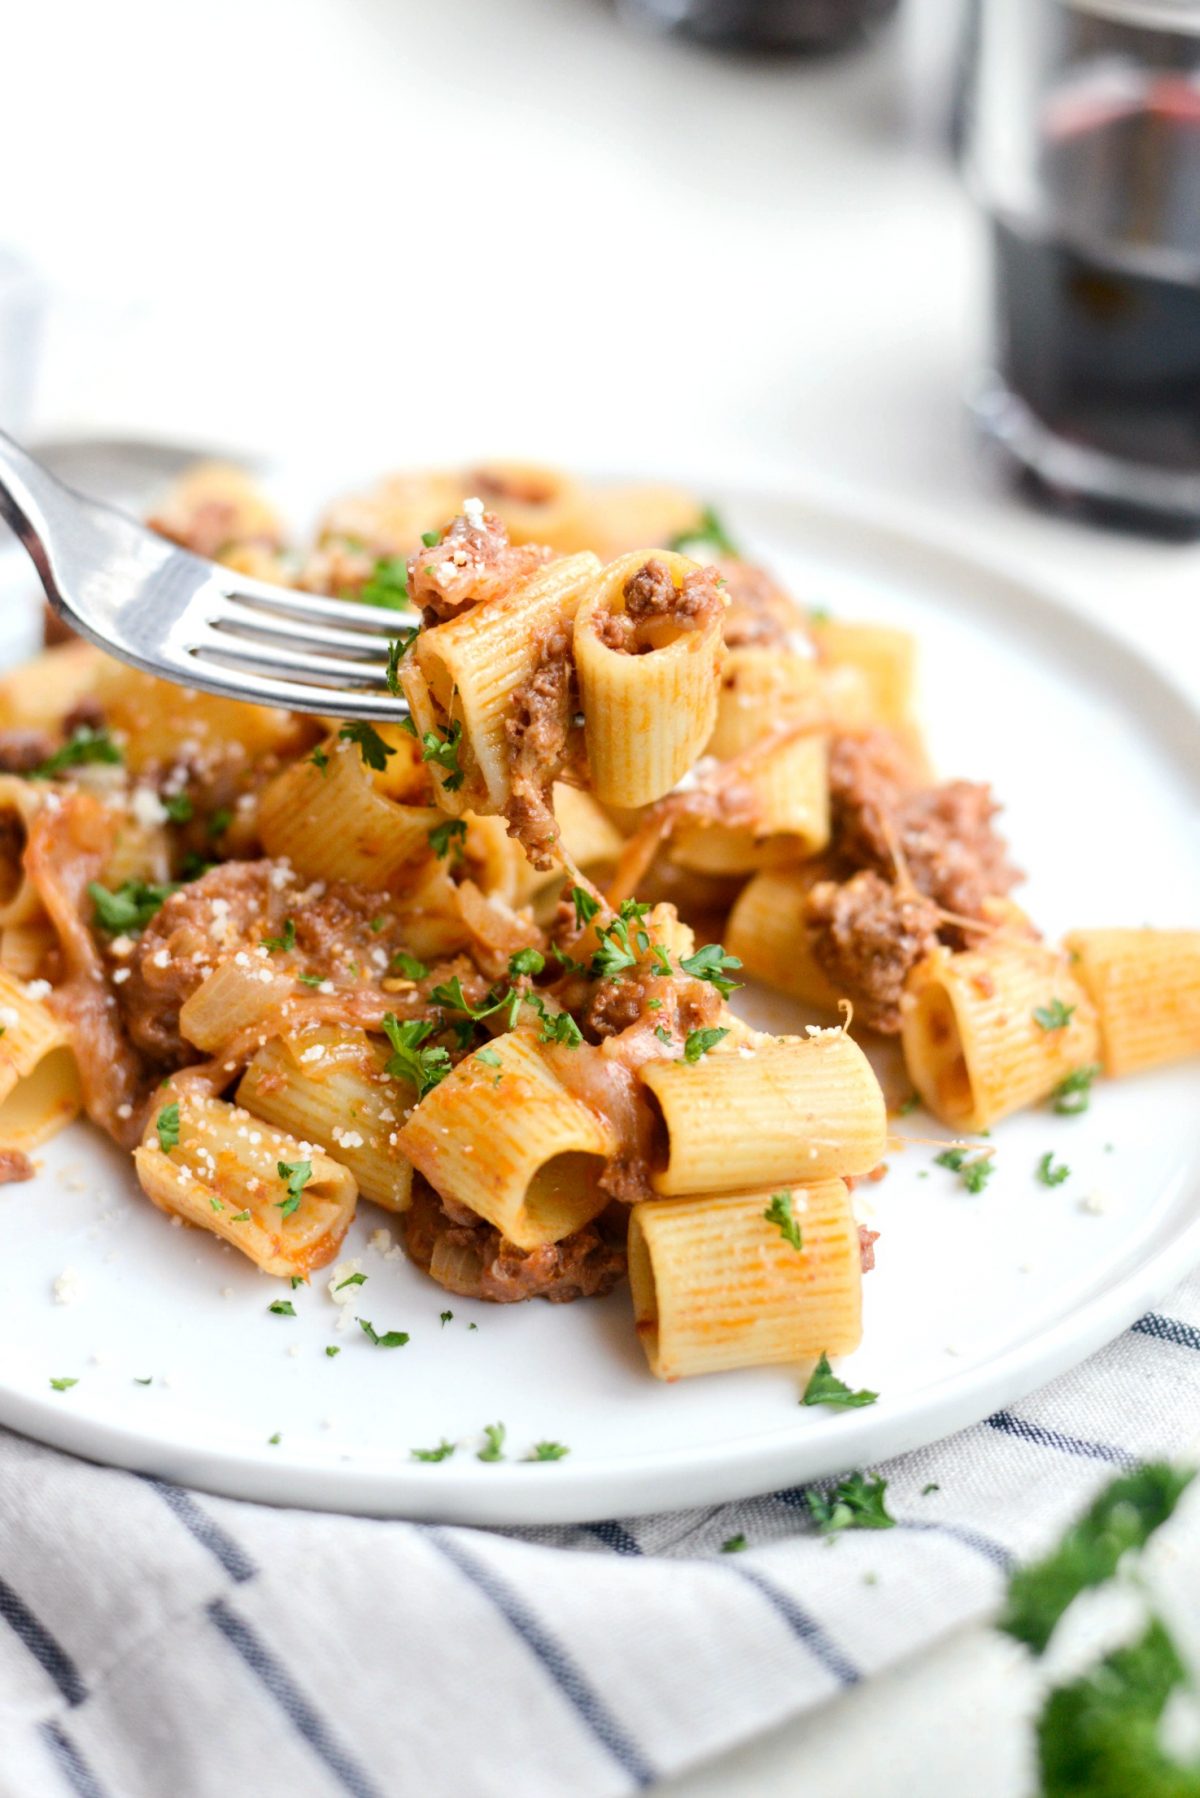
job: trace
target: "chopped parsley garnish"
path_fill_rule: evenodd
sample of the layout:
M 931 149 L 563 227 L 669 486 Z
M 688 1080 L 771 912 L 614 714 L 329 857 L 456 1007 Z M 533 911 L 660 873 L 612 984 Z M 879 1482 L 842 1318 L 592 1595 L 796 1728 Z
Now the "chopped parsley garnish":
M 408 1332 L 391 1330 L 381 1334 L 377 1332 L 368 1320 L 357 1318 L 360 1328 L 376 1348 L 390 1349 L 405 1346 L 410 1339 Z
M 935 1482 L 928 1482 L 921 1490 L 921 1496 L 926 1496 L 941 1490 L 940 1485 Z
M 291 1300 L 275 1300 L 268 1306 L 268 1313 L 279 1316 L 293 1318 L 297 1315 Z
M 1141 1798 L 1193 1798 L 1200 1789 L 1200 1759 L 1180 1760 L 1167 1750 L 1161 1725 L 1165 1711 L 1173 1698 L 1196 1700 L 1193 1677 L 1162 1620 L 1153 1616 L 1138 1639 L 1109 1653 L 1077 1679 L 1051 1691 L 1037 1726 L 1041 1792 L 1044 1798 L 1075 1798 L 1083 1792 L 1091 1798 L 1123 1798 L 1134 1792 Z
M 695 1064 L 711 1049 L 723 1040 L 729 1033 L 728 1029 L 712 1027 L 698 1029 L 690 1032 L 686 1040 L 684 1050 L 684 1058 L 687 1063 Z
M 747 1549 L 749 1543 L 744 1533 L 739 1532 L 722 1542 L 720 1553 L 732 1553 L 741 1552 Z
M 277 1431 L 268 1438 L 268 1445 L 275 1446 L 279 1445 L 282 1440 L 282 1433 Z
M 455 721 L 449 724 L 445 736 L 435 730 L 426 731 L 421 735 L 422 761 L 440 767 L 444 772 L 443 788 L 448 792 L 457 791 L 463 784 L 465 776 L 458 763 L 458 755 L 462 734 L 461 722 Z
M 339 1292 L 347 1287 L 360 1286 L 366 1283 L 368 1276 L 360 1272 L 356 1272 L 351 1274 L 334 1288 L 334 1292 Z
M 161 1109 L 156 1120 L 156 1131 L 159 1145 L 162 1152 L 167 1153 L 180 1142 L 180 1107 L 177 1101 Z
M 250 1221 L 251 1213 L 249 1209 L 245 1209 L 239 1213 L 234 1215 L 231 1221 L 235 1223 L 240 1223 Z
M 950 1148 L 934 1157 L 934 1163 L 959 1173 L 961 1181 L 968 1191 L 974 1194 L 980 1193 L 994 1171 L 994 1161 L 990 1154 L 982 1155 L 973 1160 L 968 1161 L 969 1150 L 962 1148 Z
M 330 764 L 328 754 L 323 747 L 317 746 L 308 757 L 309 762 L 316 767 L 323 775 L 327 773 Z
M 88 764 L 120 764 L 123 759 L 122 752 L 104 729 L 95 730 L 85 724 L 76 729 L 70 740 L 47 759 L 31 771 L 31 779 L 52 779 L 72 767 Z
M 391 1077 L 404 1080 L 414 1087 L 418 1101 L 451 1072 L 449 1052 L 441 1046 L 423 1046 L 435 1027 L 428 1020 L 409 1020 L 402 1023 L 389 1012 L 383 1019 L 383 1027 L 394 1052 L 386 1063 L 386 1071 Z
M 594 979 L 613 979 L 636 965 L 637 957 L 630 946 L 627 922 L 619 918 L 598 932 L 599 945 L 592 958 L 589 971 Z
M 376 561 L 370 575 L 357 596 L 361 603 L 383 609 L 406 610 L 409 600 L 406 561 L 398 557 L 383 557 Z
M 886 1510 L 885 1497 L 887 1482 L 881 1477 L 869 1481 L 861 1472 L 855 1472 L 842 1479 L 828 1491 L 809 1490 L 806 1496 L 810 1511 L 823 1533 L 833 1533 L 846 1528 L 880 1529 L 893 1527 L 895 1522 Z
M 455 1452 L 456 1445 L 443 1439 L 436 1448 L 428 1449 L 412 1449 L 411 1456 L 415 1461 L 430 1463 L 441 1462 L 451 1457 Z
M 786 1190 L 771 1195 L 770 1203 L 763 1213 L 764 1220 L 778 1228 L 782 1237 L 798 1252 L 802 1247 L 802 1233 L 800 1224 L 794 1214 L 792 1194 Z
M 860 1408 L 874 1404 L 878 1398 L 878 1393 L 864 1389 L 854 1391 L 832 1373 L 827 1355 L 822 1354 L 811 1375 L 800 1402 L 807 1407 L 820 1405 L 841 1409 Z
M 920 1106 L 920 1096 L 913 1092 L 898 1106 L 896 1115 L 901 1117 L 908 1116 Z
M 296 947 L 296 930 L 294 920 L 289 916 L 284 921 L 282 934 L 261 939 L 261 946 L 271 952 L 277 951 L 290 952 Z
M 1092 1083 L 1102 1071 L 1098 1064 L 1087 1064 L 1073 1071 L 1054 1089 L 1052 1095 L 1054 1111 L 1060 1115 L 1069 1116 L 1080 1115 L 1089 1109 Z
M 496 1462 L 504 1459 L 503 1448 L 506 1432 L 503 1422 L 483 1427 L 486 1446 L 477 1453 L 477 1459 L 486 1462 Z
M 475 1059 L 479 1062 L 488 1066 L 497 1068 L 502 1066 L 501 1059 L 495 1049 L 490 1047 L 484 1047 L 477 1052 Z
M 331 1358 L 335 1358 L 341 1351 L 339 1345 L 326 1345 L 325 1352 L 326 1357 Z
M 460 1011 L 473 1020 L 479 1020 L 492 1014 L 508 1001 L 508 993 L 497 1000 L 489 993 L 489 1001 L 477 1008 L 473 1007 L 463 991 L 460 977 L 456 975 L 448 982 L 440 983 L 431 989 L 430 998 L 432 1003 L 446 1009 Z
M 133 1377 L 133 1383 L 143 1386 L 148 1386 L 152 1384 L 153 1376 L 144 1377 Z
M 386 685 L 390 695 L 399 696 L 401 692 L 399 676 L 400 663 L 403 653 L 403 648 L 397 639 L 388 642 L 385 676 Z
M 153 918 L 166 900 L 180 888 L 174 884 L 154 884 L 136 878 L 124 882 L 113 892 L 94 881 L 88 883 L 87 891 L 94 904 L 94 918 L 101 928 L 113 935 L 140 932 Z
M 179 824 L 187 823 L 192 819 L 194 811 L 193 802 L 187 793 L 177 793 L 165 797 L 162 802 L 169 821 Z
M 1067 1006 L 1057 998 L 1053 998 L 1048 1006 L 1039 1006 L 1034 1009 L 1033 1016 L 1035 1021 L 1043 1031 L 1054 1031 L 1066 1028 L 1077 1007 Z
M 421 536 L 422 545 L 428 548 L 438 546 L 442 540 L 440 531 L 436 531 L 423 532 Z
M 710 505 L 704 508 L 699 522 L 696 526 L 677 535 L 668 543 L 668 548 L 679 553 L 688 553 L 689 546 L 707 547 L 722 555 L 737 558 L 740 553 L 730 537 L 714 508 Z
M 293 1291 L 302 1286 L 306 1283 L 304 1277 L 300 1275 L 292 1275 L 290 1278 L 290 1285 Z
M 1037 1166 L 1037 1178 L 1043 1184 L 1049 1187 L 1054 1187 L 1064 1182 L 1070 1176 L 1070 1167 L 1063 1163 L 1055 1164 L 1052 1150 L 1048 1151 L 1040 1159 Z
M 364 720 L 356 720 L 343 724 L 339 732 L 339 739 L 357 744 L 363 761 L 371 769 L 378 772 L 384 771 L 388 761 L 396 752 L 370 723 Z
M 463 819 L 450 819 L 439 824 L 428 831 L 428 841 L 435 854 L 440 857 L 447 856 L 453 843 L 456 853 L 461 854 L 466 835 L 466 825 Z
M 508 966 L 510 978 L 516 978 L 524 975 L 535 976 L 545 969 L 545 958 L 536 948 L 528 947 L 517 952 L 510 957 Z
M 302 973 L 297 976 L 298 983 L 316 990 L 325 984 L 325 976 L 309 973 Z
M 999 1627 L 1038 1654 L 1043 1652 L 1061 1616 L 1080 1593 L 1106 1582 L 1114 1573 L 1126 1552 L 1142 1548 L 1158 1528 L 1168 1520 L 1194 1476 L 1194 1470 L 1180 1470 L 1164 1464 L 1149 1464 L 1112 1482 L 1049 1555 L 1018 1570 L 1011 1581 L 1006 1609 L 999 1620 Z
M 571 1450 L 565 1445 L 551 1441 L 543 1441 L 534 1445 L 533 1449 L 526 1459 L 530 1461 L 538 1462 L 557 1461 L 567 1456 Z
M 656 1038 L 666 1045 L 672 1044 L 675 1040 L 671 1030 L 661 1025 L 656 1025 L 654 1029 L 654 1034 Z M 692 1057 L 693 1060 L 698 1057 Z
M 442 1327 L 452 1320 L 454 1313 L 450 1310 L 440 1312 L 440 1322 Z
M 214 839 L 224 834 L 230 827 L 233 821 L 233 814 L 229 808 L 222 807 L 212 814 L 207 826 L 207 834 L 210 839 Z M 314 757 L 309 759 L 315 759 L 316 751 Z
M 59 1392 L 65 1391 L 79 1383 L 77 1377 L 60 1377 L 50 1379 L 49 1383 L 52 1389 Z
M 536 1010 L 540 1018 L 539 1041 L 543 1043 L 557 1043 L 570 1048 L 578 1048 L 583 1043 L 583 1037 L 578 1025 L 567 1011 L 556 1012 L 549 1008 L 539 995 L 527 995 L 524 1002 Z
M 740 959 L 727 954 L 721 946 L 716 944 L 707 944 L 691 956 L 680 959 L 680 967 L 684 973 L 712 984 L 723 998 L 727 998 L 741 983 L 728 979 L 728 971 L 741 969 L 742 963 Z
M 431 968 L 405 951 L 398 951 L 392 958 L 391 968 L 398 971 L 406 978 L 415 982 L 427 977 Z
M 292 1165 L 282 1161 L 277 1162 L 277 1171 L 280 1179 L 286 1182 L 287 1197 L 276 1205 L 281 1211 L 281 1216 L 285 1218 L 293 1214 L 299 1207 L 303 1190 L 312 1177 L 312 1161 L 304 1160 Z
M 571 898 L 574 905 L 576 928 L 581 930 L 594 918 L 600 909 L 600 903 L 583 888 L 575 884 L 571 890 Z

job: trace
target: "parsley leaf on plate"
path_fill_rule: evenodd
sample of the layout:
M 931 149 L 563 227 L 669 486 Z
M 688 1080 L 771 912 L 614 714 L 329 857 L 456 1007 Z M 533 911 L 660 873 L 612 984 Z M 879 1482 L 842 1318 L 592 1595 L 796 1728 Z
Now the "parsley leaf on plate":
M 1068 1178 L 1071 1170 L 1065 1163 L 1054 1163 L 1053 1151 L 1048 1151 L 1040 1159 L 1037 1165 L 1037 1178 L 1043 1184 L 1049 1187 L 1057 1186 Z
M 360 1317 L 356 1319 L 364 1333 L 375 1347 L 388 1349 L 402 1347 L 408 1343 L 410 1339 L 408 1332 L 391 1330 L 381 1334 L 377 1332 L 369 1321 Z
M 880 1477 L 870 1481 L 860 1472 L 855 1472 L 842 1479 L 827 1491 L 810 1489 L 806 1495 L 809 1508 L 822 1533 L 834 1533 L 846 1528 L 880 1529 L 893 1527 L 895 1521 L 886 1510 L 885 1497 L 887 1481 Z
M 1050 1094 L 1054 1102 L 1053 1109 L 1057 1114 L 1067 1116 L 1080 1115 L 1089 1109 L 1092 1084 L 1101 1071 L 1098 1064 L 1086 1064 L 1070 1073 Z
M 503 1449 L 506 1433 L 503 1423 L 484 1426 L 485 1447 L 477 1452 L 477 1459 L 486 1462 L 496 1462 L 504 1459 Z
M 800 1402 L 807 1407 L 820 1405 L 841 1409 L 859 1408 L 874 1404 L 878 1398 L 878 1393 L 863 1389 L 855 1391 L 833 1374 L 827 1355 L 822 1354 L 811 1375 Z

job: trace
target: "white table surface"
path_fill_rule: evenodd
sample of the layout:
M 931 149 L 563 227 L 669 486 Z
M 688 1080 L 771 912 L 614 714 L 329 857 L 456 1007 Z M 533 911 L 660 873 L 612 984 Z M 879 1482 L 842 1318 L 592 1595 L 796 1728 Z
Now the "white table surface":
M 869 54 L 812 66 L 727 60 L 618 28 L 605 0 L 211 0 L 201 8 L 163 7 L 159 0 L 58 0 L 7 19 L 0 239 L 42 267 L 57 294 L 32 424 L 41 432 L 118 431 L 267 449 L 306 447 L 361 468 L 488 452 L 652 470 L 734 469 L 867 496 L 1028 568 L 1137 643 L 1200 695 L 1200 551 L 1093 532 L 1024 510 L 980 468 L 959 400 L 977 346 L 982 282 L 978 228 L 950 170 L 930 149 L 905 142 L 901 48 L 893 34 Z M 1005 1646 L 974 1630 L 810 1718 L 664 1789 L 694 1798 L 818 1789 L 827 1798 L 919 1791 L 926 1797 L 1016 1798 L 1029 1789 L 1025 1687 Z M 922 0 L 927 41 L 949 26 L 954 0 Z

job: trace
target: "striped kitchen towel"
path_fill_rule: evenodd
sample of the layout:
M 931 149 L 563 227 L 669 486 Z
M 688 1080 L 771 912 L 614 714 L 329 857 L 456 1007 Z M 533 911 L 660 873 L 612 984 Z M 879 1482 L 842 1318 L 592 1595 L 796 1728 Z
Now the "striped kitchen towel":
M 605 1795 L 635 1791 L 829 1699 L 997 1605 L 1010 1567 L 1048 1544 L 1107 1477 L 1141 1460 L 1185 1453 L 1200 1420 L 1200 1273 L 1086 1365 L 974 1428 L 884 1467 L 894 1530 L 816 1535 L 802 1488 L 699 1511 L 566 1528 L 500 1533 L 279 1510 L 195 1494 L 153 1479 L 95 1467 L 10 1435 L 0 1435 L 0 1788 L 3 1798 L 229 1798 L 230 1794 L 367 1798 Z M 722 1543 L 742 1534 L 746 1550 L 723 1554 Z

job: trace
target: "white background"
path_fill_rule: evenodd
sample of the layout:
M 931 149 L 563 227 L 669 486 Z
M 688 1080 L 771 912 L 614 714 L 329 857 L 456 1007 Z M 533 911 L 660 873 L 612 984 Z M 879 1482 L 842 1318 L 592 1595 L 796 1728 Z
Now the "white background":
M 43 269 L 57 296 L 33 419 L 40 430 L 118 430 L 268 450 L 308 448 L 356 467 L 496 452 L 651 470 L 759 470 L 868 495 L 1032 569 L 1142 645 L 1200 693 L 1200 551 L 1092 533 L 1022 510 L 981 468 L 960 405 L 979 341 L 982 283 L 978 226 L 947 164 L 910 135 L 912 41 L 946 42 L 954 0 L 928 0 L 904 45 L 893 32 L 870 55 L 819 65 L 730 61 L 619 28 L 605 0 L 212 0 L 188 9 L 154 0 L 37 0 L 6 16 L 4 104 L 0 111 L 0 239 Z M 1007 1798 L 1024 1790 L 1020 1683 L 982 1631 L 674 1790 L 696 1794 L 793 1791 L 804 1777 L 830 1798 L 909 1790 Z

